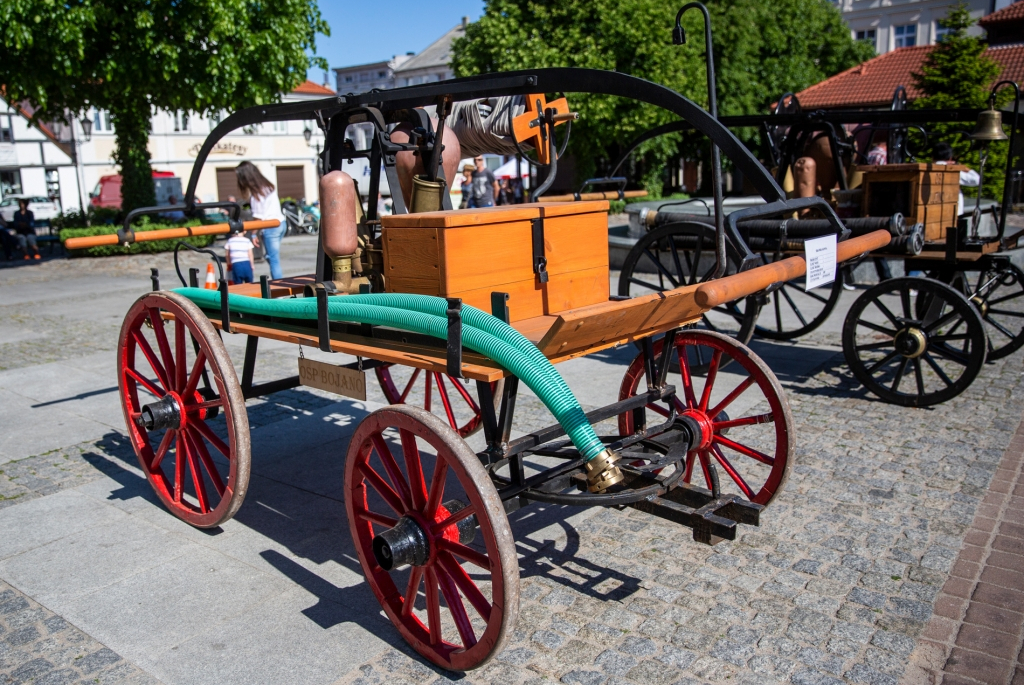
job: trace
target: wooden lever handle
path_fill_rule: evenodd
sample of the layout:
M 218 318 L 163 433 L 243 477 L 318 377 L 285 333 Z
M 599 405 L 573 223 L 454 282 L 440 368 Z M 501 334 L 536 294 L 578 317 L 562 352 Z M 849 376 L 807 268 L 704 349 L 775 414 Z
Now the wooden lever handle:
M 229 233 L 230 227 L 228 223 L 221 223 L 208 225 L 163 229 L 135 233 L 135 242 L 142 242 L 158 240 L 177 239 L 195 236 L 223 234 Z M 67 239 L 64 244 L 66 248 L 70 250 L 112 245 L 117 245 L 121 242 L 116 234 L 71 238 Z M 281 223 L 275 219 L 243 222 L 244 231 L 251 231 L 277 227 Z
M 580 195 L 580 201 L 605 200 L 618 200 L 619 196 L 618 191 L 605 191 L 601 192 L 585 193 Z M 565 195 L 547 196 L 543 196 L 537 199 L 538 203 L 551 202 L 570 202 L 575 200 L 575 196 L 570 194 Z M 648 193 L 646 190 L 624 191 L 623 197 L 627 198 L 646 197 Z
M 697 289 L 694 296 L 696 303 L 705 311 L 725 303 L 734 301 L 761 291 L 776 283 L 787 281 L 800 277 L 806 273 L 806 263 L 803 256 L 794 256 L 786 259 L 702 284 Z M 878 230 L 871 233 L 837 243 L 837 262 L 847 261 L 862 254 L 888 245 L 892 237 L 888 230 Z

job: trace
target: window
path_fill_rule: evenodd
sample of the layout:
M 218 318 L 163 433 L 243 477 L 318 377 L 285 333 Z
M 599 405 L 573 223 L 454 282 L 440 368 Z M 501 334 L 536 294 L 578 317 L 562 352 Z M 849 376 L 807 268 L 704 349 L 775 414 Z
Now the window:
M 0 143 L 9 143 L 14 142 L 13 136 L 13 132 L 10 115 L 0 115 Z
M 387 74 L 387 72 L 385 71 L 379 71 L 377 75 L 378 75 L 378 78 L 386 78 Z
M 178 111 L 172 115 L 174 122 L 174 132 L 188 132 L 189 128 L 189 115 L 185 112 Z
M 353 81 L 353 76 L 351 75 L 346 75 L 345 78 L 345 82 L 348 83 L 352 83 Z
M 223 118 L 223 113 L 219 111 L 211 114 L 210 116 L 211 130 L 220 124 Z
M 954 33 L 952 29 L 942 26 L 936 21 L 935 37 L 935 41 L 938 43 L 943 42 L 947 36 Z
M 22 189 L 20 171 L 16 170 L 5 170 L 0 172 L 0 196 L 5 196 L 13 194 L 22 194 Z
M 112 132 L 113 128 L 111 122 L 111 118 L 109 112 L 104 110 L 94 110 L 93 115 L 93 132 Z
M 894 26 L 895 48 L 916 46 L 916 24 Z
M 287 133 L 287 121 L 275 121 L 272 128 L 273 132 L 278 133 Z
M 47 191 L 47 195 L 51 198 L 55 198 L 59 200 L 60 196 L 60 188 L 59 171 L 55 168 L 45 168 L 45 178 Z
M 872 45 L 876 44 L 876 29 L 869 29 L 867 30 L 860 30 L 855 32 L 855 39 L 858 41 L 868 42 Z

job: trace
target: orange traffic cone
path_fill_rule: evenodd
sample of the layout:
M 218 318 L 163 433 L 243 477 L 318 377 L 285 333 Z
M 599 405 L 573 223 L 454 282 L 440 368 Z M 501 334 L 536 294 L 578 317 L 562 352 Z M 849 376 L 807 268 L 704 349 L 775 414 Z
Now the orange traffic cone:
M 218 286 L 214 271 L 214 267 L 212 263 L 208 263 L 207 268 L 206 278 L 204 288 L 212 290 L 217 290 Z

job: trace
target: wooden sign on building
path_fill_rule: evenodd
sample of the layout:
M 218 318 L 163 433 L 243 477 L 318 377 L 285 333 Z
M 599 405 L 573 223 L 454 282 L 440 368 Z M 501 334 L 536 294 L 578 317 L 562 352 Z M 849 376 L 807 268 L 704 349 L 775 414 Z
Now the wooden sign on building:
M 941 164 L 909 163 L 903 164 L 858 166 L 856 170 L 864 172 L 863 183 L 863 216 L 889 216 L 897 212 L 902 213 L 908 224 L 920 223 L 924 225 L 925 241 L 944 240 L 947 227 L 956 226 L 960 187 L 959 174 L 968 168 L 962 165 Z

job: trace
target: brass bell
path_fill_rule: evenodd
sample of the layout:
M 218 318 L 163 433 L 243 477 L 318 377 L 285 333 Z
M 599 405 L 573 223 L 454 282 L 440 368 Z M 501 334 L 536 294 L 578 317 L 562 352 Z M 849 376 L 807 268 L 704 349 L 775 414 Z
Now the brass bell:
M 980 111 L 975 130 L 970 136 L 971 139 L 985 142 L 1004 141 L 1008 139 L 1002 128 L 1002 116 L 1000 111 L 993 109 Z

